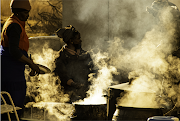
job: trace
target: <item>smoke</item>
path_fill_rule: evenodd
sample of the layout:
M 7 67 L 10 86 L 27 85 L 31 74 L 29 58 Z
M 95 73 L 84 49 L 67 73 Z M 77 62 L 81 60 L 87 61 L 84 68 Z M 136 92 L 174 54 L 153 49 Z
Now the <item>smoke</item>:
M 98 67 L 98 73 L 94 75 L 95 74 L 91 74 L 89 75 L 90 77 L 88 81 L 90 81 L 92 84 L 87 92 L 88 97 L 82 100 L 75 102 L 73 103 L 79 104 L 77 103 L 84 104 L 106 104 L 106 98 L 103 96 L 107 94 L 107 92 L 106 92 L 109 85 L 111 85 L 112 82 L 113 84 L 113 78 L 112 74 L 118 74 L 117 69 L 114 67 L 108 64 L 109 59 L 107 53 L 103 53 L 103 54 L 99 52 L 100 53 L 95 54 L 94 53 L 92 57 L 95 65 L 97 69 Z
M 52 73 L 48 73 L 50 74 L 41 74 L 37 76 L 31 77 L 27 77 L 29 81 L 27 84 L 27 96 L 33 97 L 35 100 L 35 102 L 34 103 L 30 102 L 27 104 L 26 103 L 26 107 L 33 106 L 33 107 L 37 107 L 41 109 L 43 109 L 47 112 L 48 112 L 46 116 L 47 119 L 62 120 L 68 120 L 71 114 L 70 112 L 73 110 L 73 107 L 65 103 L 65 102 L 69 101 L 69 97 L 66 93 L 65 95 L 61 89 L 60 81 L 59 78 Z M 55 62 L 54 64 L 55 59 L 59 56 L 59 52 L 54 50 L 50 48 L 49 47 L 48 43 L 45 43 L 43 48 L 42 49 L 42 53 L 40 54 L 41 53 L 35 54 L 37 53 L 30 53 L 32 54 L 32 58 L 34 62 L 35 63 L 43 65 L 47 67 L 51 70 L 54 70 L 55 66 Z M 26 76 L 29 74 L 30 70 L 26 70 Z
M 95 65 L 98 69 L 97 75 L 91 75 L 90 81 L 93 83 L 88 92 L 88 97 L 78 103 L 92 104 L 105 103 L 106 99 L 102 96 L 107 93 L 107 88 L 115 82 L 120 80 L 114 80 L 113 74 L 120 75 L 121 72 L 116 71 L 119 69 L 129 72 L 129 79 L 134 78 L 134 79 L 130 88 L 133 92 L 129 92 L 124 95 L 122 99 L 119 99 L 118 105 L 145 107 L 156 107 L 162 104 L 166 107 L 171 107 L 166 99 L 174 97 L 175 100 L 179 94 L 179 87 L 172 84 L 178 82 L 179 76 L 179 59 L 169 55 L 176 49 L 175 45 L 177 45 L 175 31 L 176 33 L 176 23 L 173 18 L 173 15 L 168 11 L 172 8 L 165 9 L 159 18 L 160 20 L 159 24 L 154 24 L 154 20 L 152 16 L 145 11 L 147 1 L 142 1 L 138 2 L 134 0 L 114 0 L 103 2 L 100 0 L 78 0 L 72 1 L 73 3 L 75 13 L 70 17 L 76 16 L 76 18 L 81 24 L 83 29 L 80 33 L 84 39 L 83 43 L 84 49 L 90 50 L 92 51 L 91 55 Z M 59 84 L 59 86 L 55 85 L 55 81 L 59 79 L 52 74 L 48 74 L 37 77 L 34 77 L 38 85 L 40 85 L 39 92 L 40 97 L 39 101 L 47 102 L 52 101 L 64 102 L 68 101 L 68 95 L 64 95 Z M 53 70 L 54 68 L 54 59 L 58 57 L 52 49 L 46 48 L 41 55 L 32 54 L 35 63 L 36 62 L 48 67 Z M 54 112 L 54 106 L 50 106 L 49 112 Z M 56 117 L 61 117 L 61 114 L 57 114 Z M 148 1 L 150 4 L 152 1 Z
M 143 37 L 146 31 L 151 29 L 152 25 L 155 22 L 151 15 L 147 14 L 145 10 L 146 6 L 150 5 L 153 1 L 154 0 L 145 1 L 139 0 L 141 1 L 129 0 L 120 0 L 122 1 L 116 0 L 85 0 L 87 1 L 79 0 L 74 0 L 76 1 L 71 1 L 72 7 L 73 8 L 69 9 L 64 8 L 65 13 L 64 20 L 64 25 L 66 25 L 67 21 L 71 22 L 67 24 L 74 24 L 74 25 L 81 33 L 83 40 L 83 47 L 84 47 L 88 50 L 93 49 L 91 48 L 97 47 L 104 51 L 106 51 L 108 46 L 106 45 L 108 45 L 107 40 L 112 40 L 115 36 L 127 41 L 124 41 L 125 44 L 122 46 L 126 48 L 131 48 L 139 43 Z M 69 15 L 71 18 L 68 18 L 68 14 L 70 14 L 72 9 L 73 14 Z M 76 22 L 69 21 L 69 19 L 71 19 L 75 21 Z M 66 7 L 69 7 L 69 2 L 67 2 L 68 6 Z M 66 12 L 69 11 L 69 13 Z
M 89 22 L 90 19 L 93 19 L 97 17 L 100 18 L 100 19 L 105 17 L 106 15 L 107 17 L 108 9 L 103 7 L 104 6 L 108 5 L 107 4 L 106 2 L 102 2 L 101 0 L 94 1 L 90 0 L 85 0 L 87 1 L 76 1 L 74 5 L 75 6 L 82 6 L 78 9 L 75 10 L 77 10 L 76 12 L 78 13 L 78 17 L 77 19 L 84 22 L 85 23 Z M 97 14 L 100 13 L 102 14 Z
M 44 119 L 42 120 L 59 120 L 61 121 L 68 120 L 66 121 L 70 120 L 71 112 L 73 109 L 74 111 L 74 107 L 70 104 L 66 103 L 52 102 L 38 102 L 40 103 L 36 103 L 32 106 L 35 107 L 36 107 L 40 109 L 44 109 Z
M 178 68 L 176 68 L 179 64 L 179 60 L 173 56 L 170 56 L 173 52 L 177 50 L 177 24 L 178 22 L 173 13 L 175 11 L 172 7 L 168 7 L 162 11 L 159 17 L 155 18 L 149 14 L 145 10 L 146 6 L 150 6 L 153 1 L 146 1 L 122 0 L 120 1 L 116 0 L 101 2 L 103 1 L 90 1 L 77 1 L 72 4 L 77 7 L 74 8 L 75 12 L 75 17 L 82 25 L 86 25 L 86 27 L 82 26 L 83 31 L 81 33 L 83 38 L 85 38 L 83 42 L 85 46 L 84 47 L 89 50 L 91 49 L 94 53 L 91 55 L 97 58 L 103 55 L 110 60 L 103 65 L 99 71 L 108 69 L 108 74 L 102 76 L 98 75 L 99 76 L 90 80 L 95 83 L 88 92 L 92 98 L 91 94 L 98 94 L 96 93 L 92 92 L 96 90 L 95 85 L 99 83 L 100 84 L 104 84 L 105 80 L 107 81 L 106 88 L 114 82 L 112 72 L 116 73 L 117 69 L 124 70 L 129 72 L 129 79 L 135 78 L 131 86 L 131 90 L 151 92 L 149 95 L 145 94 L 139 95 L 130 92 L 125 95 L 123 99 L 118 102 L 127 102 L 130 107 L 134 105 L 139 106 L 140 105 L 148 108 L 150 103 L 152 107 L 156 107 L 160 105 L 164 105 L 166 107 L 171 107 L 170 103 L 166 100 L 173 97 L 178 98 L 175 95 L 179 94 L 179 91 L 173 82 L 178 82 L 179 74 Z M 100 89 L 102 87 L 98 85 L 98 90 L 104 90 L 104 88 Z M 98 3 L 101 5 L 107 7 L 97 7 Z M 140 102 L 137 99 L 145 99 Z M 110 70 L 112 67 L 115 71 Z M 104 79 L 106 78 L 111 80 L 111 81 Z M 147 95 L 149 98 L 147 101 Z M 101 54 L 96 54 L 99 52 Z M 85 29 L 91 28 L 87 30 Z M 95 58 L 92 60 L 96 60 Z M 130 100 L 133 102 L 129 102 Z M 135 105 L 136 99 L 137 101 Z M 173 63 L 176 65 L 171 64 Z
M 129 92 L 121 99 L 118 100 L 118 104 L 125 106 L 150 107 L 148 106 L 157 107 L 171 108 L 176 103 L 180 103 L 180 102 L 174 100 L 178 99 L 179 100 L 177 95 L 179 95 L 179 89 L 177 89 L 178 85 L 174 84 L 178 82 L 178 78 L 180 73 L 173 67 L 179 65 L 180 62 L 178 58 L 174 56 L 171 56 L 172 52 L 176 51 L 177 47 L 177 24 L 172 13 L 172 8 L 168 7 L 167 9 L 164 9 L 159 18 L 159 22 L 151 31 L 147 32 L 145 36 L 140 43 L 129 51 L 125 56 L 120 58 L 129 58 L 128 62 L 130 63 L 128 67 L 132 70 L 129 74 L 129 79 L 135 78 L 131 86 L 132 91 L 139 91 L 137 92 L 143 91 L 150 92 L 148 94 Z M 150 93 L 154 93 L 153 95 L 149 95 Z M 123 65 L 125 64 L 120 63 Z M 127 62 L 122 62 L 125 63 Z

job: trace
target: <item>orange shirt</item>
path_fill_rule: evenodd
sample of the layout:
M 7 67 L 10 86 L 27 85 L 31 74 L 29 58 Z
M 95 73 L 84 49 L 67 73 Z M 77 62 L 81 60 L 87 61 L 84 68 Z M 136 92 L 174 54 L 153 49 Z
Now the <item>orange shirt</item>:
M 1 45 L 4 47 L 9 47 L 9 42 L 8 37 L 6 32 L 9 25 L 13 23 L 16 23 L 20 25 L 22 31 L 20 35 L 19 48 L 19 49 L 24 50 L 27 52 L 29 48 L 29 42 L 27 34 L 26 36 L 25 27 L 25 21 L 23 21 L 19 20 L 14 14 L 12 15 L 11 15 L 5 23 L 2 30 L 1 41 Z

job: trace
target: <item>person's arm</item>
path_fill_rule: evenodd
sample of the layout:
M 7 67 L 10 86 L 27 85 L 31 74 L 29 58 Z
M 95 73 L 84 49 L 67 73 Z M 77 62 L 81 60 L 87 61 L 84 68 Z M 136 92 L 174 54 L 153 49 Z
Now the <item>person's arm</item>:
M 64 86 L 70 86 L 75 88 L 78 89 L 82 87 L 83 87 L 83 85 L 78 83 L 74 82 L 72 77 L 71 76 L 71 72 L 68 72 L 67 67 L 66 69 L 66 64 L 68 64 L 66 59 L 66 55 L 62 52 L 60 52 L 60 54 L 59 58 L 56 59 L 55 64 L 56 62 L 56 67 L 54 71 L 56 75 L 58 75 L 61 81 L 61 85 Z
M 68 80 L 72 80 L 69 73 L 68 74 L 67 70 L 65 62 L 66 64 L 65 60 L 66 61 L 65 57 L 66 58 L 63 52 L 60 52 L 60 56 L 55 60 L 56 67 L 54 71 L 56 75 L 58 75 L 61 81 L 61 85 L 64 86 L 71 85 L 71 83 L 69 83 L 70 81 L 68 83 Z
M 91 57 L 90 53 L 87 52 L 87 59 L 88 65 L 87 65 L 90 71 L 90 73 L 97 73 L 99 69 L 96 67 L 95 69 L 94 63 Z
M 40 72 L 39 67 L 35 64 L 28 58 L 24 55 L 23 55 L 19 49 L 19 47 L 20 35 L 22 31 L 20 25 L 19 25 L 16 23 L 12 23 L 7 29 L 7 34 L 9 41 L 9 51 L 13 58 L 14 58 L 29 65 L 32 70 L 36 71 L 36 73 L 39 73 Z
M 39 74 L 40 72 L 40 70 L 38 66 L 34 63 L 32 63 L 34 62 L 25 56 L 23 54 L 19 60 L 20 61 L 26 63 L 28 65 L 29 65 L 30 68 L 34 71 Z M 34 72 L 33 71 L 33 73 L 34 73 Z
M 58 75 L 61 81 L 61 85 L 64 86 L 71 86 L 75 83 L 72 78 L 70 72 L 69 73 L 66 67 L 66 62 L 67 64 L 65 53 L 64 52 L 60 52 L 60 54 L 59 58 L 56 59 L 55 64 L 56 62 L 56 67 L 54 71 L 56 75 Z
M 21 58 L 22 54 L 23 55 L 19 49 L 19 47 L 20 35 L 22 31 L 20 25 L 19 25 L 16 23 L 12 23 L 7 29 L 7 34 L 9 41 L 9 52 L 13 58 L 17 59 L 17 60 Z

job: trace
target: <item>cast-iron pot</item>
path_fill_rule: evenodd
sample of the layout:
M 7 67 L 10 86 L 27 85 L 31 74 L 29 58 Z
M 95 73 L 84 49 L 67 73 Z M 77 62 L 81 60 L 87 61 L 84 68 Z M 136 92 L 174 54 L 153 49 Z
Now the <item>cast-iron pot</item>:
M 73 104 L 75 110 L 73 112 L 71 118 L 73 120 L 106 120 L 107 118 L 107 104 Z
M 118 106 L 117 106 L 116 110 L 119 110 L 117 111 L 118 113 L 116 115 L 116 119 L 119 121 L 124 120 L 122 121 L 127 120 L 131 120 L 146 121 L 149 117 L 156 116 L 162 116 L 163 114 L 163 112 L 161 108 L 150 108 L 134 107 Z

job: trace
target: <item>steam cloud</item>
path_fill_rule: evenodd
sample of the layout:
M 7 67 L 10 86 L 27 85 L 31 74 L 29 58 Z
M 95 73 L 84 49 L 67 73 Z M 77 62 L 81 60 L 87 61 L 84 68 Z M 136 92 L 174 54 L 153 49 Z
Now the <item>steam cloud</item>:
M 110 0 L 112 1 L 104 0 L 76 0 L 72 1 L 74 13 L 73 17 L 83 26 L 76 29 L 80 30 L 82 29 L 85 31 L 80 32 L 83 39 L 83 46 L 85 50 L 91 50 L 92 54 L 91 55 L 95 64 L 99 69 L 97 77 L 91 77 L 89 81 L 92 81 L 93 84 L 88 92 L 89 97 L 83 100 L 86 103 L 104 103 L 105 97 L 102 102 L 97 102 L 100 100 L 94 100 L 101 98 L 102 95 L 106 94 L 107 87 L 116 82 L 121 82 L 121 80 L 116 80 L 113 78 L 113 74 L 119 75 L 118 69 L 129 72 L 129 78 L 133 78 L 137 79 L 132 84 L 131 89 L 138 91 L 153 91 L 148 94 L 148 102 L 143 101 L 147 99 L 147 94 L 141 96 L 134 92 L 132 93 L 128 92 L 118 103 L 119 105 L 136 106 L 149 107 L 156 107 L 163 103 L 166 107 L 171 108 L 171 105 L 168 105 L 165 99 L 170 98 L 176 98 L 180 91 L 177 85 L 173 85 L 174 82 L 178 82 L 180 72 L 178 68 L 180 65 L 180 60 L 170 54 L 177 48 L 174 48 L 177 43 L 175 34 L 176 30 L 176 25 L 174 21 L 173 16 L 169 11 L 169 9 L 165 10 L 160 17 L 162 24 L 155 24 L 156 19 L 145 11 L 145 7 L 150 5 L 154 0 L 148 2 L 144 0 L 140 1 L 132 0 Z M 65 99 L 64 101 L 68 101 L 68 96 L 63 94 L 63 93 L 57 96 L 57 87 L 52 83 L 58 78 L 48 74 L 47 77 L 42 77 L 43 83 L 40 93 L 43 101 L 62 101 L 61 99 Z M 51 49 L 50 56 L 47 52 L 45 58 L 41 57 L 40 56 L 42 62 L 49 62 L 43 64 L 49 67 L 49 65 L 53 64 L 53 60 L 58 57 L 56 55 Z M 159 101 L 157 96 L 162 97 Z M 158 95 L 153 95 L 154 91 Z M 140 101 L 137 99 L 145 99 Z M 53 65 L 51 69 L 55 68 Z M 49 56 L 51 60 L 47 58 Z M 48 49 L 46 48 L 45 53 Z M 148 106 L 144 104 L 149 104 Z
M 145 11 L 146 6 L 150 6 L 153 1 L 146 1 L 124 0 L 100 1 L 102 0 L 95 1 L 88 0 L 84 1 L 77 1 L 73 2 L 75 13 L 75 18 L 80 23 L 90 29 L 82 28 L 78 28 L 85 30 L 81 33 L 84 39 L 84 47 L 89 50 L 92 49 L 93 52 L 97 53 L 99 52 L 103 55 L 110 59 L 109 64 L 117 69 L 125 70 L 125 71 L 129 72 L 129 78 L 134 78 L 139 77 L 134 82 L 132 88 L 136 89 L 140 87 L 140 90 L 154 90 L 157 94 L 149 99 L 153 103 L 150 103 L 155 107 L 159 104 L 168 103 L 163 100 L 166 98 L 172 98 L 172 97 L 176 98 L 180 91 L 177 88 L 173 83 L 178 81 L 178 79 L 174 79 L 172 75 L 175 75 L 176 78 L 179 78 L 179 72 L 175 65 L 179 65 L 179 59 L 173 56 L 171 56 L 172 52 L 176 50 L 177 42 L 176 38 L 177 38 L 176 32 L 177 28 L 177 20 L 174 19 L 174 15 L 170 12 L 174 8 L 170 7 L 164 10 L 159 17 L 161 22 L 159 24 L 157 19 Z M 157 101 L 157 96 L 162 97 L 163 93 L 169 95 L 163 97 L 160 102 Z M 135 102 L 128 102 L 130 107 Z M 104 82 L 103 77 L 100 83 Z M 166 104 L 166 108 L 171 106 Z M 146 105 L 140 105 L 142 106 L 149 107 Z M 133 99 L 136 100 L 136 99 L 133 95 Z M 110 69 L 108 73 L 111 73 Z M 129 95 L 131 98 L 132 94 Z M 101 5 L 100 7 L 96 5 Z M 107 87 L 109 86 L 107 83 Z M 161 93 L 157 93 L 160 91 Z M 137 97 L 140 99 L 138 95 Z
M 69 97 L 66 93 L 65 95 L 61 89 L 60 81 L 59 78 L 52 73 L 42 75 L 31 77 L 28 76 L 30 70 L 26 69 L 26 74 L 27 80 L 29 80 L 27 83 L 27 96 L 32 97 L 35 99 L 35 102 L 30 102 L 26 104 L 26 107 L 36 107 L 40 109 L 44 109 L 44 111 L 47 111 L 46 116 L 47 119 L 56 120 L 68 120 L 71 115 L 71 113 L 69 113 L 73 110 L 73 106 L 69 104 L 63 103 L 69 101 Z M 46 66 L 52 70 L 54 70 L 55 66 L 54 60 L 59 56 L 58 51 L 55 51 L 49 47 L 48 43 L 45 43 L 42 49 L 42 53 L 40 54 L 36 54 L 36 51 L 30 51 L 34 53 L 32 53 L 32 57 L 34 62 Z M 36 114 L 31 114 L 34 115 Z M 43 119 L 42 117 L 41 120 Z

